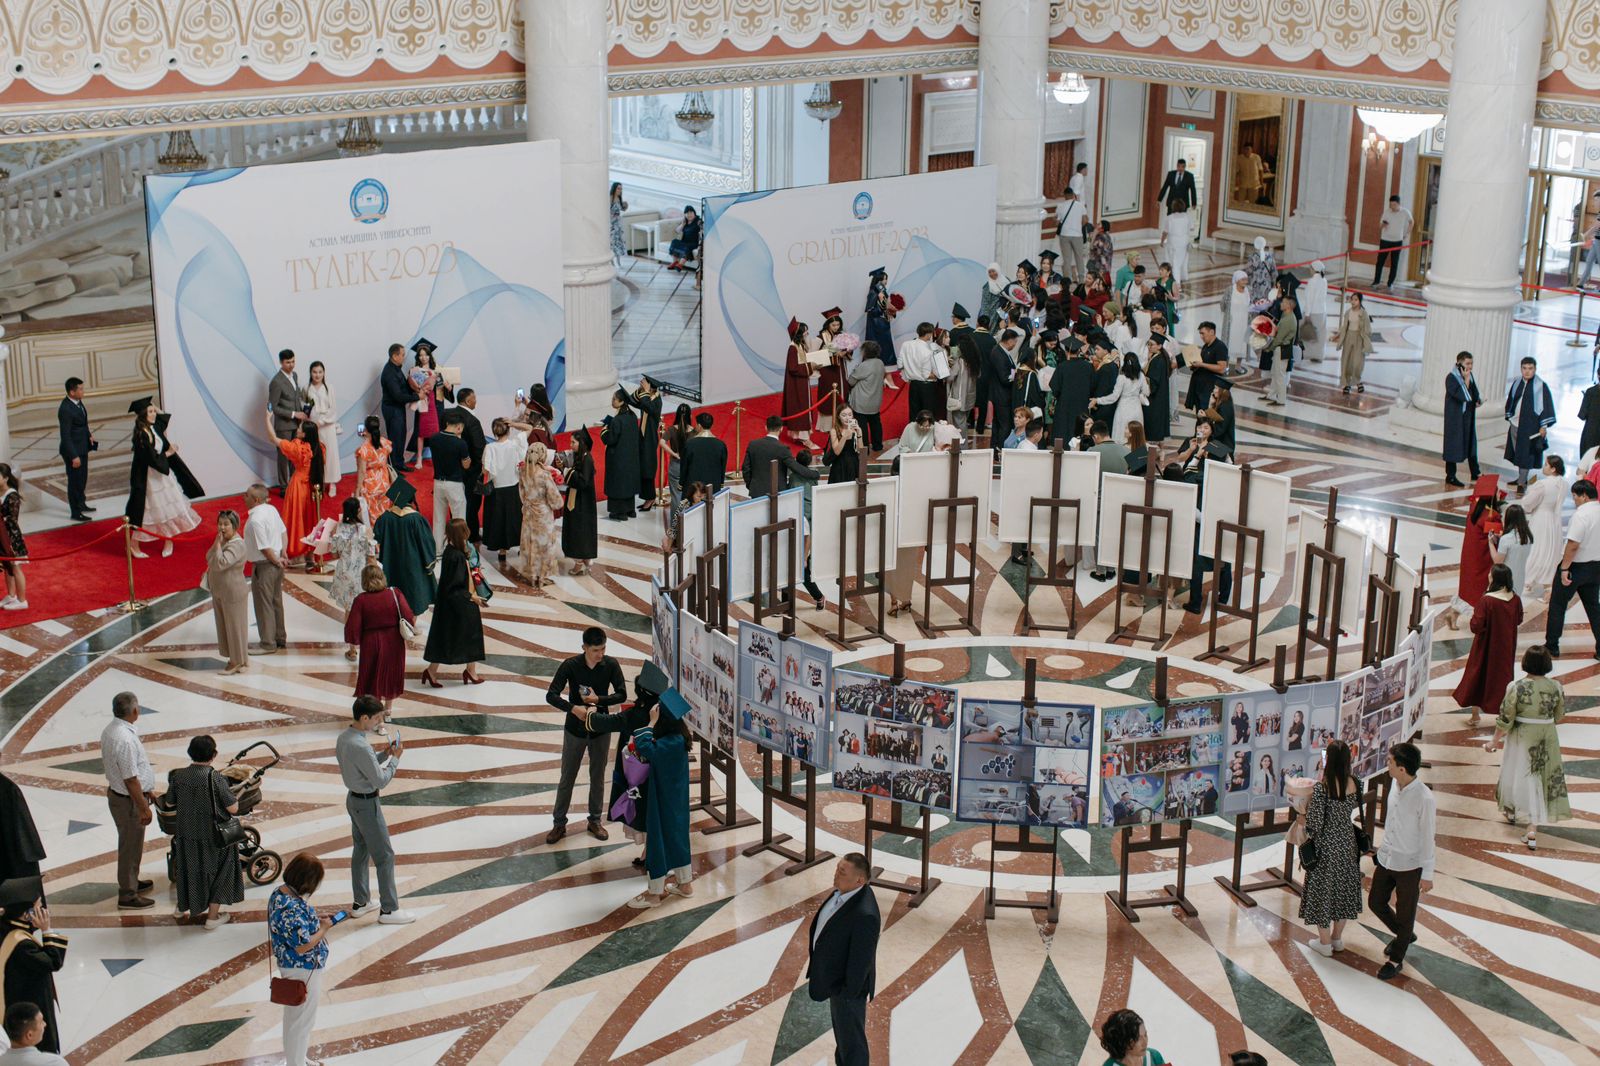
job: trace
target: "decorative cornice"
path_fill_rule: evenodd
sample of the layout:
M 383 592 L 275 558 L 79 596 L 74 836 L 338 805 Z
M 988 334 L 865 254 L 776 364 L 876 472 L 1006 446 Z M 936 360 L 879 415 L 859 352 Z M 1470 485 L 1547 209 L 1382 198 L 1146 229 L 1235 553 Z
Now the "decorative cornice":
M 1546 126 L 1600 128 L 1600 102 L 1588 102 L 1568 99 L 1540 98 L 1536 105 L 1536 122 Z
M 802 82 L 876 76 L 916 74 L 975 68 L 978 54 L 975 46 L 892 52 L 872 52 L 826 56 L 790 57 L 645 69 L 630 67 L 608 73 L 608 86 L 612 93 L 647 93 L 699 88 L 728 87 L 757 83 Z

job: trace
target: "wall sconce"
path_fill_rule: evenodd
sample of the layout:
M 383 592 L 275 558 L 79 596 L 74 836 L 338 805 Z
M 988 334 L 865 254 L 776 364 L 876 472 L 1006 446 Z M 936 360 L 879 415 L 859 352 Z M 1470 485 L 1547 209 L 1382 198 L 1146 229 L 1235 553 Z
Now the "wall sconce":
M 1369 157 L 1376 160 L 1382 157 L 1388 150 L 1390 146 L 1388 141 L 1378 134 L 1376 130 L 1369 126 L 1361 142 L 1362 151 Z

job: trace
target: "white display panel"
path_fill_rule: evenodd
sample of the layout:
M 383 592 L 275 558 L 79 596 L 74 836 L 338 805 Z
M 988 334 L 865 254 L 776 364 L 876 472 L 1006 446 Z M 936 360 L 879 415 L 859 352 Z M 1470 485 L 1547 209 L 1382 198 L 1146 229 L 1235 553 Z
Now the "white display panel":
M 1062 453 L 1060 476 L 1052 490 L 1050 478 L 1054 460 L 1053 453 L 1011 450 L 1001 452 L 1001 472 L 998 495 L 999 538 L 1002 543 L 1017 544 L 1028 540 L 1029 503 L 1034 496 L 1079 499 L 1076 539 L 1079 546 L 1092 546 L 1096 543 L 1100 472 L 1099 457 L 1096 453 L 1066 451 Z M 1049 537 L 1049 511 L 1041 508 L 1034 517 L 1034 544 L 1046 545 Z M 1073 530 L 1062 527 L 1058 540 L 1064 544 L 1073 536 Z
M 1171 510 L 1172 521 L 1153 520 L 1148 567 L 1149 572 L 1164 576 L 1174 575 L 1186 577 L 1192 573 L 1198 487 L 1187 482 L 1154 481 L 1153 506 Z M 1123 546 L 1121 558 L 1129 570 L 1137 569 L 1144 540 L 1144 524 L 1141 516 L 1131 514 L 1126 524 L 1126 537 L 1122 531 L 1123 507 L 1144 505 L 1146 478 L 1106 473 L 1102 478 L 1097 558 L 1102 566 L 1118 566 L 1118 544 Z M 1165 552 L 1169 538 L 1171 543 L 1170 555 Z
M 733 503 L 729 509 L 728 534 L 730 569 L 730 600 L 748 599 L 753 596 L 757 583 L 757 558 L 755 548 L 755 531 L 771 522 L 770 501 L 764 496 Z M 777 551 L 778 592 L 798 582 L 802 564 L 792 556 L 789 537 L 780 536 L 763 544 L 760 568 L 764 576 L 769 565 L 768 554 L 775 543 Z M 793 488 L 778 495 L 778 521 L 792 520 L 794 524 L 794 543 L 803 547 L 803 489 Z
M 1264 533 L 1262 568 L 1266 574 L 1282 574 L 1285 557 L 1292 483 L 1289 477 L 1252 470 L 1250 475 L 1249 512 L 1244 523 L 1239 520 L 1243 469 L 1224 462 L 1208 462 L 1205 466 L 1204 489 L 1202 493 L 1200 545 L 1202 554 L 1211 556 L 1215 547 L 1217 526 L 1224 521 L 1248 526 Z M 1221 561 L 1233 562 L 1237 550 L 1236 537 L 1227 533 L 1222 540 Z M 1253 561 L 1253 543 L 1247 542 L 1246 561 Z
M 1343 589 L 1337 623 L 1342 632 L 1352 633 L 1359 629 L 1364 608 L 1368 557 L 1368 539 L 1359 529 L 1341 523 L 1336 530 L 1333 552 L 1344 560 Z M 1292 597 L 1293 602 L 1299 602 L 1304 574 L 1308 565 L 1307 544 L 1325 545 L 1325 515 L 1302 508 L 1299 524 L 1299 545 Z M 1312 567 L 1312 600 L 1310 606 L 1314 613 L 1317 606 L 1316 592 L 1321 579 L 1321 564 Z M 1330 611 L 1332 599 L 1330 590 Z
M 851 482 L 833 485 L 819 485 L 813 491 L 811 559 L 813 580 L 836 580 L 880 573 L 884 568 L 884 561 L 878 551 L 878 528 L 882 523 L 876 519 L 850 521 L 846 527 L 848 550 L 844 561 L 845 571 L 841 574 L 839 564 L 840 513 L 857 507 L 857 484 Z M 867 506 L 884 505 L 888 519 L 883 542 L 892 553 L 897 545 L 897 520 L 900 510 L 898 477 L 872 479 L 867 482 Z M 858 574 L 854 546 L 857 526 L 865 528 L 866 548 L 864 568 Z
M 928 504 L 930 500 L 949 498 L 951 453 L 929 452 L 901 455 L 900 460 L 900 494 L 899 547 L 924 547 L 943 546 L 948 539 L 949 521 L 942 512 L 931 531 L 928 527 Z M 993 455 L 988 449 L 970 449 L 959 453 L 956 496 L 977 498 L 977 526 L 979 539 L 989 538 L 993 473 Z M 960 508 L 955 511 L 956 543 L 967 544 L 972 526 L 971 508 Z

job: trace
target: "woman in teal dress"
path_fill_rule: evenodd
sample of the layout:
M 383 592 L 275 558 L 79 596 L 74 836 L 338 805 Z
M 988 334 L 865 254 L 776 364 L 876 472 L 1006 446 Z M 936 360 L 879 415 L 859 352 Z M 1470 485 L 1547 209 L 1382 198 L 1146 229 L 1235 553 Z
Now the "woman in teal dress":
M 1100 1042 L 1108 1057 L 1102 1066 L 1165 1066 L 1166 1061 L 1160 1053 L 1149 1047 L 1148 1034 L 1141 1017 L 1133 1010 L 1123 1009 L 1112 1012 L 1100 1026 Z
M 1528 829 L 1521 839 L 1531 849 L 1535 849 L 1538 825 L 1567 820 L 1571 814 L 1557 728 L 1565 713 L 1564 696 L 1560 684 L 1548 676 L 1553 664 L 1547 648 L 1534 645 L 1524 655 L 1521 666 L 1526 675 L 1507 689 L 1495 726 L 1495 736 L 1486 746 L 1490 752 L 1498 750 L 1500 734 L 1505 734 L 1505 754 L 1495 795 L 1503 816 L 1514 825 L 1526 822 Z
M 373 531 L 387 584 L 400 592 L 415 615 L 420 615 L 433 604 L 435 596 L 435 580 L 430 569 L 435 557 L 434 539 L 428 521 L 414 509 L 416 490 L 402 478 L 396 478 L 385 494 L 394 505 L 374 522 Z
M 686 898 L 693 894 L 689 822 L 688 732 L 682 716 L 688 712 L 687 702 L 673 689 L 668 689 L 649 711 L 648 724 L 634 732 L 630 743 L 639 757 L 650 765 L 650 773 L 645 782 L 645 866 L 649 881 L 647 890 L 630 900 L 628 905 L 636 909 L 658 907 L 669 891 Z M 676 881 L 668 886 L 669 873 Z

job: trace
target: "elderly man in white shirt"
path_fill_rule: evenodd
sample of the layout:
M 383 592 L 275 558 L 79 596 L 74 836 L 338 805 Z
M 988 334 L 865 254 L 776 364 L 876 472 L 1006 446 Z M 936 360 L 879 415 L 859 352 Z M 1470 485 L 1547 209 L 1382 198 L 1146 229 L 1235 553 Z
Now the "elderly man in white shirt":
M 1416 940 L 1414 928 L 1419 896 L 1431 890 L 1435 867 L 1435 800 L 1431 790 L 1416 777 L 1422 761 L 1419 749 L 1407 741 L 1392 746 L 1387 764 L 1393 783 L 1386 809 L 1383 841 L 1377 852 L 1368 903 L 1370 910 L 1394 935 L 1384 952 L 1388 959 L 1377 975 L 1381 980 L 1389 980 L 1400 974 L 1407 947 Z
M 950 375 L 949 359 L 945 350 L 935 342 L 936 327 L 931 323 L 923 322 L 918 324 L 916 337 L 902 343 L 897 353 L 900 371 L 909 388 L 909 417 L 913 420 L 924 410 L 937 417 L 945 412 L 942 384 Z
M 266 487 L 258 483 L 250 486 L 245 495 L 248 511 L 243 531 L 246 550 L 246 561 L 252 564 L 251 588 L 260 644 L 250 649 L 250 654 L 269 655 L 287 648 L 282 584 L 284 565 L 283 557 L 287 548 L 287 530 L 276 508 L 271 505 Z
M 155 785 L 154 773 L 136 728 L 140 710 L 137 698 L 133 692 L 120 692 L 112 700 L 113 719 L 103 730 L 100 740 L 103 772 L 107 780 L 107 799 L 112 820 L 118 835 L 118 909 L 138 910 L 154 906 L 154 900 L 142 894 L 153 887 L 153 881 L 139 879 L 146 827 L 153 821 L 152 803 Z

